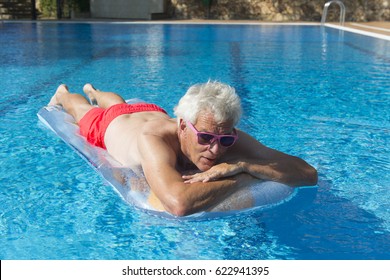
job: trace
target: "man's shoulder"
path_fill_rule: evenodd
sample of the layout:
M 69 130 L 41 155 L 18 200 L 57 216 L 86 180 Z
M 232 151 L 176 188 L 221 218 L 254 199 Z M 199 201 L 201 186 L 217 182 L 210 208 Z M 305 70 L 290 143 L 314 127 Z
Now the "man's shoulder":
M 175 119 L 156 119 L 152 120 L 148 120 L 142 127 L 139 136 L 144 139 L 140 141 L 149 141 L 153 142 L 157 144 L 156 142 L 161 142 L 161 144 L 166 144 L 170 146 L 176 150 L 176 148 L 179 144 L 177 133 L 177 125 Z
M 138 145 L 140 149 L 141 154 L 146 155 L 148 159 L 157 157 L 158 161 L 175 162 L 178 154 L 179 154 L 180 145 L 178 139 L 176 125 L 174 121 L 167 119 L 163 120 L 148 120 L 142 128 L 142 130 L 137 139 Z

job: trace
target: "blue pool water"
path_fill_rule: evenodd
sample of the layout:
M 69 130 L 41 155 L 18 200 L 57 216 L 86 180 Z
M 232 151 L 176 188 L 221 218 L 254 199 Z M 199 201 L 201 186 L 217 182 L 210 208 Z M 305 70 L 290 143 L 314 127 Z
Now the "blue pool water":
M 0 162 L 0 259 L 390 259 L 390 41 L 317 26 L 122 24 L 30 23 L 0 22 Z M 318 188 L 301 188 L 293 199 L 277 207 L 226 218 L 203 221 L 185 221 L 169 220 L 144 213 L 127 204 L 77 155 L 51 132 L 39 123 L 35 113 L 48 102 L 59 83 L 67 83 L 72 91 L 80 92 L 85 82 L 92 82 L 100 89 L 120 92 L 126 98 L 138 97 L 159 104 L 172 114 L 172 109 L 189 85 L 215 79 L 234 85 L 242 98 L 245 114 L 239 126 L 267 145 L 303 158 L 319 170 Z

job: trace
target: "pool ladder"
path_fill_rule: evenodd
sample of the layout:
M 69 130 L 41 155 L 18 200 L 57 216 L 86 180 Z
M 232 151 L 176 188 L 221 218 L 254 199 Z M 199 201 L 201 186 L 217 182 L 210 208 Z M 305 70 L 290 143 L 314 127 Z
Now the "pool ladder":
M 324 25 L 326 20 L 328 9 L 330 5 L 334 3 L 339 5 L 340 9 L 340 25 L 344 26 L 345 20 L 345 6 L 342 1 L 330 1 L 326 3 L 325 3 L 323 12 L 321 20 L 321 25 Z

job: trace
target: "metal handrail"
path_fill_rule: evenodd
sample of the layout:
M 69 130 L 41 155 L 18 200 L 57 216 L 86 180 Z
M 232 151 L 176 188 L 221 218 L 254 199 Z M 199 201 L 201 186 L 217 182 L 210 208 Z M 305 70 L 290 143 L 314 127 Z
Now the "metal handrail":
M 334 3 L 339 5 L 340 9 L 340 25 L 344 26 L 345 20 L 345 6 L 342 1 L 330 1 L 326 3 L 325 3 L 323 12 L 321 20 L 321 25 L 324 25 L 326 20 L 328 9 L 330 5 Z

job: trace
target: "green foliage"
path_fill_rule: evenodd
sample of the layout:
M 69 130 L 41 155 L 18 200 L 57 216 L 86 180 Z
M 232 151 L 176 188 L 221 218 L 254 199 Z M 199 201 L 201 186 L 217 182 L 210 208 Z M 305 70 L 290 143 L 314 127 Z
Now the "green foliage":
M 39 5 L 39 9 L 43 17 L 52 17 L 56 15 L 56 9 L 57 5 L 56 4 L 56 0 L 40 0 Z
M 89 0 L 62 0 L 60 1 L 61 5 L 61 7 L 62 17 L 66 17 L 70 16 L 71 10 L 84 13 L 85 12 L 89 12 L 90 7 Z M 57 4 L 58 0 L 40 0 L 39 7 L 39 9 L 43 17 L 56 17 L 57 15 Z

